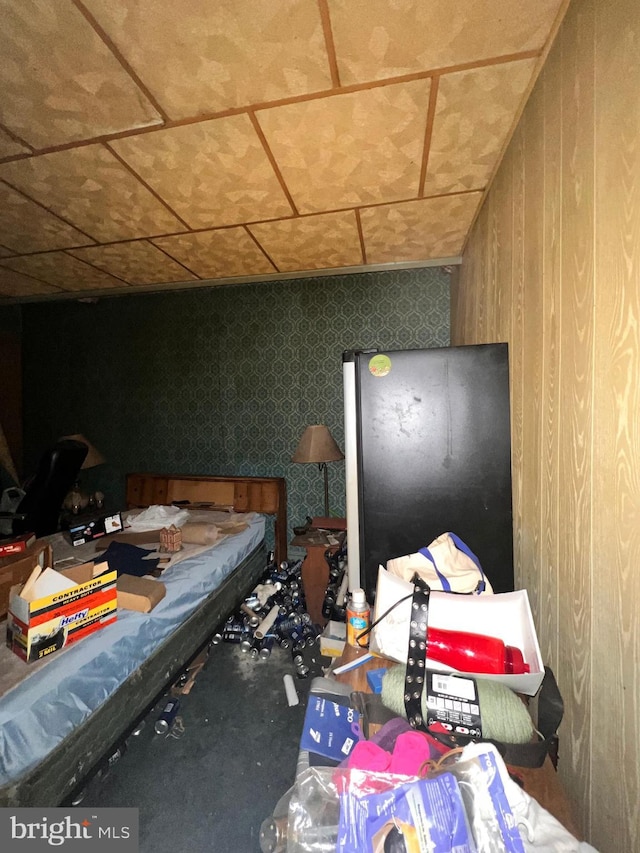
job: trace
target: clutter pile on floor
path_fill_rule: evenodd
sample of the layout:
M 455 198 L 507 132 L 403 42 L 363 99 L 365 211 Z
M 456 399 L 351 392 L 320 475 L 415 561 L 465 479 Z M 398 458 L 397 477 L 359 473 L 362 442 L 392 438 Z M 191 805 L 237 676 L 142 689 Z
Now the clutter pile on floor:
M 333 850 L 349 853 L 448 853 L 532 853 L 536 851 L 592 851 L 526 791 L 526 769 L 540 768 L 550 759 L 564 708 L 552 671 L 543 665 L 525 590 L 494 594 L 475 557 L 453 534 L 445 534 L 429 546 L 434 556 L 446 553 L 465 569 L 465 580 L 450 567 L 441 573 L 431 554 L 410 555 L 380 567 L 372 617 L 362 589 L 353 589 L 343 598 L 346 587 L 340 566 L 326 554 L 332 572 L 323 611 L 333 630 L 344 621 L 346 647 L 324 676 L 312 679 L 300 741 L 300 752 L 295 781 L 262 824 L 260 839 L 262 853 L 312 853 Z M 535 719 L 528 703 L 536 698 Z

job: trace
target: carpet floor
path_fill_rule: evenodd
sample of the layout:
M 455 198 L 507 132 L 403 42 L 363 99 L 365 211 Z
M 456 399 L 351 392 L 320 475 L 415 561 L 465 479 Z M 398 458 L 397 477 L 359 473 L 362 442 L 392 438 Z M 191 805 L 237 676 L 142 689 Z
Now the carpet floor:
M 211 646 L 209 656 L 190 693 L 181 697 L 176 723 L 167 735 L 157 735 L 153 726 L 167 699 L 162 700 L 149 714 L 139 734 L 130 736 L 121 757 L 88 783 L 83 793 L 82 806 L 107 807 L 125 806 L 139 808 L 139 853 L 260 853 L 259 828 L 294 781 L 299 744 L 311 677 L 322 673 L 315 666 L 307 679 L 296 679 L 291 653 L 277 647 L 267 660 L 253 660 L 236 645 L 223 643 Z M 293 675 L 301 704 L 289 707 L 282 678 L 287 672 Z

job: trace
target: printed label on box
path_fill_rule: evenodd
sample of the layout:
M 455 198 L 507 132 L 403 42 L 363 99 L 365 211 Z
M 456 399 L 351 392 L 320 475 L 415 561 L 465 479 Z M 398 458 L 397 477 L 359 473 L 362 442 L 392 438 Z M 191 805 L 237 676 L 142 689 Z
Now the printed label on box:
M 319 696 L 310 696 L 307 708 L 300 745 L 301 749 L 310 751 L 339 762 L 348 757 L 355 745 L 362 737 L 359 725 L 359 716 L 356 710 L 350 707 L 342 705 Z
M 427 726 L 440 722 L 449 732 L 477 738 L 482 737 L 482 722 L 476 682 L 471 678 L 426 670 Z
M 103 515 L 92 518 L 82 523 L 69 526 L 69 536 L 72 545 L 77 546 L 109 534 L 121 532 L 124 528 L 120 512 L 109 515 Z
M 7 644 L 12 651 L 27 662 L 33 662 L 51 654 L 115 621 L 117 617 L 117 571 L 109 571 L 60 592 L 29 602 L 20 597 L 21 585 L 12 588 L 7 625 Z

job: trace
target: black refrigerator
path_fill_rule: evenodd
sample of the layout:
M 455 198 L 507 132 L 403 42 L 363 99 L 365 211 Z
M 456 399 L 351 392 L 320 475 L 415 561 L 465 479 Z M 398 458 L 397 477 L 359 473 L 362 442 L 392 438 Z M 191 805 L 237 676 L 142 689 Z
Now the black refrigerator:
M 514 589 L 508 348 L 506 343 L 454 347 L 395 351 L 348 351 L 343 354 L 345 424 L 346 501 L 349 587 L 363 586 L 370 602 L 374 602 L 378 568 L 389 559 L 414 552 L 448 530 L 460 536 L 478 557 L 496 593 Z

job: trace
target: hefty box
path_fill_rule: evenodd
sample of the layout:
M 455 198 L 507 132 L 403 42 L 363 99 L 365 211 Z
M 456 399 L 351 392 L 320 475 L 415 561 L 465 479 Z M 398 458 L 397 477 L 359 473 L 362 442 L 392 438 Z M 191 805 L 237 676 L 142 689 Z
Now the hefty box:
M 109 571 L 106 563 L 97 564 L 87 563 L 59 572 L 46 568 L 37 579 L 29 578 L 26 584 L 12 586 L 7 621 L 7 646 L 27 663 L 39 660 L 102 628 L 117 619 L 117 571 Z

